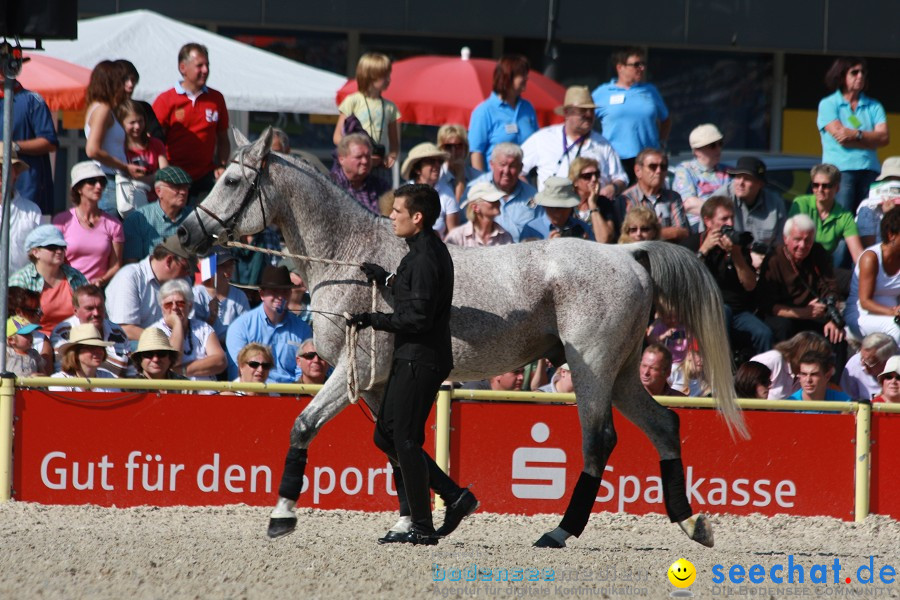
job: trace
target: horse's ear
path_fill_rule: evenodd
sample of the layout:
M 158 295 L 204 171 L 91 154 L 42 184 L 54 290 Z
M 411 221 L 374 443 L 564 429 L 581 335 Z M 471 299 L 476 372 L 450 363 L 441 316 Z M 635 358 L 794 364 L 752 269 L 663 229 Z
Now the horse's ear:
M 269 154 L 274 136 L 273 128 L 269 125 L 263 132 L 259 139 L 255 142 L 253 144 L 250 150 L 250 155 L 258 159 L 261 164 L 268 154 Z
M 248 139 L 240 130 L 235 127 L 232 127 L 231 130 L 233 138 L 234 138 L 235 146 L 239 148 L 250 144 Z

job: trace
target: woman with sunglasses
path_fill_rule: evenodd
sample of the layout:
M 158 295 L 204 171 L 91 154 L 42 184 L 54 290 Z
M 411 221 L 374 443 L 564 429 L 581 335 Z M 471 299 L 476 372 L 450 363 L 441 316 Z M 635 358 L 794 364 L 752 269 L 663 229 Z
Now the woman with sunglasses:
M 72 378 L 103 378 L 116 379 L 114 374 L 100 367 L 106 358 L 106 348 L 114 344 L 103 340 L 98 329 L 91 322 L 73 326 L 69 334 L 69 340 L 59 348 L 61 370 L 55 373 L 50 377 L 63 379 Z M 75 392 L 80 391 L 87 391 L 82 388 L 62 384 L 48 387 L 49 391 Z M 102 389 L 94 388 L 93 391 L 120 391 L 113 388 L 106 388 Z
M 107 180 L 103 170 L 92 161 L 78 163 L 71 169 L 71 198 L 73 206 L 70 210 L 57 214 L 52 222 L 62 233 L 67 242 L 66 257 L 68 263 L 83 273 L 92 284 L 105 287 L 123 264 L 124 233 L 121 223 L 100 209 L 99 205 Z
M 637 206 L 630 209 L 626 214 L 624 218 L 618 243 L 629 243 L 650 240 L 659 240 L 661 229 L 657 215 L 652 209 L 642 206 Z
M 881 385 L 881 393 L 872 399 L 872 403 L 900 403 L 900 356 L 892 356 L 887 360 L 884 370 L 878 375 L 878 380 Z
M 159 291 L 159 302 L 162 309 L 163 318 L 152 326 L 163 331 L 169 339 L 172 347 L 180 350 L 174 369 L 189 380 L 208 381 L 216 380 L 215 376 L 224 371 L 227 365 L 225 353 L 212 327 L 201 319 L 189 318 L 193 305 L 193 294 L 189 285 L 182 279 L 174 279 L 163 284 Z
M 21 287 L 40 294 L 40 306 L 42 313 L 40 318 L 41 332 L 49 336 L 56 325 L 73 315 L 75 311 L 72 298 L 74 290 L 89 283 L 84 275 L 72 266 L 65 264 L 67 243 L 62 234 L 55 226 L 47 224 L 39 226 L 30 232 L 25 240 L 25 249 L 32 263 L 12 274 L 8 285 Z
M 162 330 L 155 327 L 149 327 L 143 331 L 139 339 L 137 348 L 131 355 L 131 359 L 137 369 L 139 378 L 154 379 L 168 379 L 181 380 L 186 379 L 173 371 L 179 354 L 171 345 L 169 339 Z
M 817 124 L 820 134 L 823 151 L 822 162 L 835 165 L 842 173 L 842 184 L 837 196 L 837 202 L 855 215 L 859 203 L 868 196 L 870 184 L 874 182 L 880 170 L 876 149 L 888 145 L 889 134 L 885 111 L 881 103 L 863 93 L 867 86 L 867 67 L 865 59 L 854 57 L 840 57 L 834 61 L 825 76 L 825 85 L 834 92 L 821 100 L 818 109 Z
M 611 243 L 614 235 L 614 212 L 611 200 L 599 194 L 601 173 L 599 162 L 592 158 L 579 156 L 571 162 L 568 175 L 581 201 L 576 210 L 576 216 L 591 225 L 595 241 L 603 243 Z
M 242 348 L 239 352 L 237 357 L 238 371 L 238 376 L 233 382 L 250 383 L 266 383 L 270 372 L 274 364 L 274 357 L 269 347 L 255 342 L 251 342 Z M 245 392 L 237 392 L 238 395 L 243 395 Z

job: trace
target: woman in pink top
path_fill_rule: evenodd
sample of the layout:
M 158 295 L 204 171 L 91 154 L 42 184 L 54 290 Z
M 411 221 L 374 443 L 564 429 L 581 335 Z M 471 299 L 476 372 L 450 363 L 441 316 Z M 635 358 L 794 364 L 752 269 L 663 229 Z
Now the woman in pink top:
M 83 274 L 92 283 L 102 287 L 108 283 L 123 264 L 124 231 L 119 221 L 99 209 L 99 202 L 107 181 L 103 171 L 92 160 L 76 164 L 71 171 L 71 195 L 74 206 L 70 210 L 57 214 L 51 222 L 61 231 L 67 243 L 66 258 L 68 263 Z

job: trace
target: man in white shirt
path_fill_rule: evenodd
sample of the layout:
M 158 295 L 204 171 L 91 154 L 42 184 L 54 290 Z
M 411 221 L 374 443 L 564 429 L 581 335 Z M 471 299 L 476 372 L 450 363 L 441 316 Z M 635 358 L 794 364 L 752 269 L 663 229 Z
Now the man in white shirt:
M 8 273 L 13 273 L 29 264 L 28 254 L 25 248 L 24 239 L 33 229 L 40 225 L 41 212 L 38 206 L 32 201 L 23 197 L 15 188 L 17 177 L 30 168 L 25 162 L 18 158 L 16 153 L 13 149 L 11 153 L 12 161 L 10 188 L 12 192 L 10 208 L 9 247 L 9 262 Z M 2 142 L 0 142 L 0 163 L 4 156 L 4 150 Z M 2 189 L 2 170 L 0 170 L 0 189 Z
M 600 195 L 613 199 L 627 187 L 628 179 L 617 154 L 608 141 L 600 134 L 593 130 L 595 105 L 586 86 L 572 86 L 567 89 L 563 106 L 557 107 L 556 112 L 565 116 L 565 123 L 540 129 L 527 139 L 521 147 L 524 153 L 523 166 L 525 174 L 537 167 L 538 191 L 542 190 L 544 182 L 551 176 L 568 177 L 571 161 L 580 156 L 596 159 L 600 167 Z

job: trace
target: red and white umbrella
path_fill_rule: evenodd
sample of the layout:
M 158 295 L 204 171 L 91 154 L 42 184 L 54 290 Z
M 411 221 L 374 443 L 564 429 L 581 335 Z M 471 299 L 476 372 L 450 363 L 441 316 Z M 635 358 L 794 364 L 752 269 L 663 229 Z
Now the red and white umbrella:
M 90 78 L 91 70 L 65 61 L 47 56 L 37 52 L 25 52 L 24 55 L 32 60 L 25 62 L 17 79 L 24 88 L 41 94 L 51 110 L 78 110 L 85 108 L 85 98 L 86 90 Z

